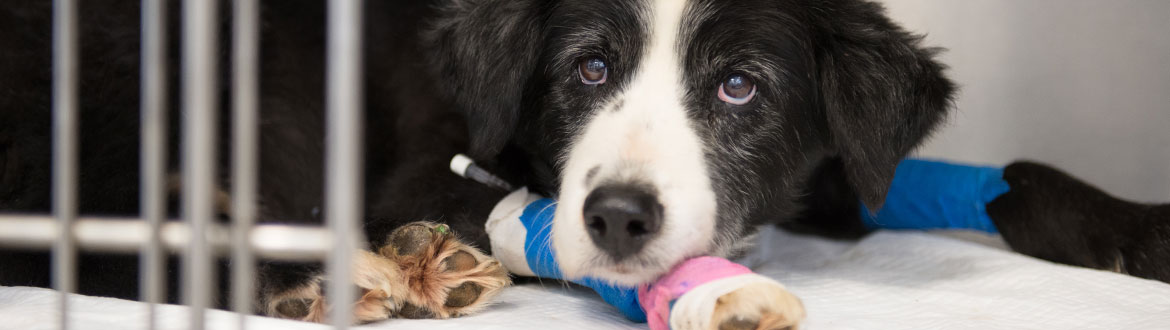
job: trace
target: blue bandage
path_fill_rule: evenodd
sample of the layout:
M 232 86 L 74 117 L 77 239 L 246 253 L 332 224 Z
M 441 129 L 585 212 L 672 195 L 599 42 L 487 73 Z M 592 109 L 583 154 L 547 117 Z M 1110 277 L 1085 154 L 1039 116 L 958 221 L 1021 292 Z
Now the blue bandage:
M 524 247 L 524 251 L 528 266 L 537 276 L 547 278 L 564 279 L 557 262 L 551 244 L 552 221 L 555 213 L 556 204 L 554 200 L 546 198 L 535 201 L 526 206 L 520 218 L 527 231 L 527 235 Z M 639 304 L 636 288 L 615 286 L 602 280 L 591 278 L 584 278 L 570 281 L 594 289 L 607 303 L 616 307 L 629 319 L 636 322 L 646 322 L 646 315 Z
M 996 227 L 986 212 L 986 204 L 1010 190 L 1008 183 L 1002 179 L 1003 172 L 1001 168 L 969 166 L 926 160 L 906 159 L 899 164 L 882 209 L 875 215 L 862 205 L 862 220 L 868 228 L 895 229 L 969 229 L 997 233 Z

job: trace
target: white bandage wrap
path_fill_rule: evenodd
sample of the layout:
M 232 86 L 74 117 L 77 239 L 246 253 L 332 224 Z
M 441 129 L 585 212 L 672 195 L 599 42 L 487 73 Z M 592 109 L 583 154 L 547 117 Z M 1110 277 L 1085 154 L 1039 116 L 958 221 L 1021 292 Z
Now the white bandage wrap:
M 512 192 L 500 201 L 493 209 L 485 225 L 486 230 L 490 238 L 493 256 L 499 260 L 507 270 L 514 274 L 524 276 L 536 276 L 528 265 L 524 249 L 527 231 L 520 218 L 527 206 L 531 203 L 544 198 L 539 195 L 531 193 L 525 187 Z
M 762 284 L 773 285 L 780 290 L 784 290 L 784 286 L 770 278 L 753 273 L 749 273 L 720 279 L 705 283 L 687 292 L 677 299 L 671 308 L 669 321 L 671 329 L 711 329 L 712 317 L 719 298 L 736 290 L 755 284 Z

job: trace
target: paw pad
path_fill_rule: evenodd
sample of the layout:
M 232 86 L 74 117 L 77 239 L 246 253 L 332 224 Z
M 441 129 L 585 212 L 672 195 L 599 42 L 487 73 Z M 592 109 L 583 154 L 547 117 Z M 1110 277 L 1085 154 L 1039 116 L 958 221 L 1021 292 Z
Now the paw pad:
M 275 307 L 275 311 L 278 315 L 277 316 L 282 318 L 299 319 L 306 317 L 309 314 L 313 301 L 312 299 L 304 298 L 291 298 L 278 302 Z
M 471 282 L 464 282 L 464 283 L 449 291 L 447 298 L 445 302 L 445 306 L 455 308 L 468 306 L 477 300 L 483 289 L 481 286 Z
M 428 319 L 435 318 L 436 315 L 429 309 L 412 304 L 407 303 L 397 312 L 397 316 L 401 318 L 412 319 Z
M 359 250 L 354 283 L 363 291 L 355 306 L 355 318 L 360 324 L 393 318 L 424 319 L 442 319 L 475 313 L 486 306 L 486 301 L 511 282 L 506 272 L 497 261 L 460 241 L 448 225 L 429 222 L 415 222 L 398 228 L 386 237 L 385 245 L 373 252 Z M 269 313 L 275 316 L 323 323 L 327 308 L 322 291 L 314 289 L 306 292 L 301 292 L 269 306 Z
M 719 324 L 718 329 L 721 330 L 751 330 L 764 329 L 769 330 L 773 329 L 782 330 L 787 330 L 794 329 L 790 326 L 778 327 L 769 326 L 764 323 L 772 323 L 770 322 L 760 322 L 760 320 L 739 318 L 735 318 L 726 320 Z
M 478 262 L 472 254 L 464 251 L 458 251 L 453 254 L 442 261 L 440 266 L 443 272 L 454 272 L 470 270 L 478 265 Z
M 402 227 L 394 231 L 390 236 L 389 243 L 383 250 L 383 255 L 411 256 L 419 253 L 426 249 L 427 246 L 432 243 L 434 237 L 431 227 L 425 224 L 420 223 L 418 224 L 413 224 Z M 388 248 L 391 251 L 384 251 Z M 386 252 L 394 252 L 392 253 L 384 253 Z

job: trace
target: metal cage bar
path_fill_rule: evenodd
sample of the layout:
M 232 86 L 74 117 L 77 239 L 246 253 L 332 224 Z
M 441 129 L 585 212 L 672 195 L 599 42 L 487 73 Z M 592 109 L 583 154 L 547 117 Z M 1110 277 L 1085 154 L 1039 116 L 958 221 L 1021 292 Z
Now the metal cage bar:
M 166 153 L 166 56 L 165 43 L 166 27 L 165 22 L 166 0 L 143 0 L 141 11 L 142 32 L 141 63 L 141 142 L 140 215 L 147 225 L 147 239 L 140 249 L 140 289 L 141 299 L 148 303 L 147 324 L 149 329 L 154 329 L 156 320 L 156 305 L 165 301 L 164 276 L 165 253 L 160 237 L 161 226 L 166 219 L 166 206 L 167 198 L 165 189 Z
M 55 0 L 53 6 L 53 164 L 52 211 L 56 219 L 59 239 L 54 242 L 52 250 L 53 257 L 52 278 L 53 286 L 60 291 L 60 329 L 68 329 L 68 295 L 76 290 L 76 249 L 72 234 L 72 226 L 77 215 L 78 139 L 78 65 L 77 4 L 75 0 Z
M 190 237 L 184 261 L 184 277 L 183 293 L 185 304 L 190 307 L 190 329 L 203 330 L 205 309 L 210 306 L 214 283 L 211 279 L 214 269 L 207 241 L 208 227 L 214 216 L 213 192 L 216 180 L 215 168 L 217 156 L 215 150 L 217 88 L 216 45 L 215 38 L 218 25 L 216 19 L 216 1 L 185 0 L 183 10 L 183 102 L 184 106 L 182 204 L 184 220 L 188 224 Z
M 252 314 L 252 305 L 255 298 L 255 259 L 248 241 L 248 236 L 255 222 L 258 167 L 258 141 L 259 137 L 258 116 L 258 92 L 259 12 L 257 0 L 235 0 L 233 14 L 233 89 L 233 134 L 234 143 L 232 158 L 232 261 L 232 309 L 240 315 L 239 329 L 246 329 L 247 315 Z
M 217 90 L 216 1 L 188 0 L 182 2 L 182 188 L 183 221 L 167 221 L 166 128 L 167 119 L 166 0 L 142 0 L 141 95 L 140 218 L 79 218 L 77 214 L 78 162 L 78 45 L 76 0 L 54 0 L 53 25 L 53 215 L 0 215 L 0 246 L 53 249 L 53 286 L 60 291 L 60 329 L 68 328 L 67 296 L 76 290 L 76 254 L 78 250 L 141 254 L 140 289 L 144 301 L 149 304 L 148 328 L 156 328 L 155 305 L 165 300 L 164 265 L 168 251 L 183 252 L 182 297 L 190 309 L 190 329 L 203 329 L 205 310 L 210 306 L 213 289 L 214 256 L 230 253 L 234 261 L 232 308 L 241 314 L 241 329 L 255 299 L 255 261 L 257 257 L 278 260 L 328 260 L 330 319 L 337 328 L 347 328 L 352 322 L 353 305 L 356 295 L 349 281 L 354 252 L 365 243 L 360 224 L 364 195 L 362 183 L 362 31 L 361 0 L 328 0 L 326 207 L 327 227 L 255 224 L 258 165 L 258 94 L 259 10 L 257 0 L 235 0 L 233 29 L 233 87 L 232 227 L 214 224 L 215 210 L 213 194 L 217 180 L 215 147 Z
M 339 329 L 347 328 L 352 322 L 352 302 L 356 300 L 354 289 L 350 283 L 352 257 L 360 242 L 364 242 L 359 232 L 363 197 L 361 156 L 362 144 L 362 97 L 361 14 L 362 0 L 330 0 L 328 4 L 327 93 L 326 208 L 326 220 L 333 235 L 335 248 L 328 259 L 327 268 L 330 278 L 327 300 L 331 302 L 331 322 Z
M 312 261 L 321 260 L 332 250 L 330 232 L 320 226 L 261 224 L 253 227 L 247 238 L 248 245 L 255 255 L 266 259 L 292 261 Z M 140 251 L 150 238 L 151 225 L 136 218 L 106 218 L 78 217 L 72 230 L 78 250 L 114 253 L 135 253 Z M 43 249 L 51 248 L 62 234 L 53 217 L 41 215 L 0 215 L 0 229 L 0 247 L 9 247 Z M 190 239 L 188 224 L 178 221 L 166 221 L 160 227 L 158 235 L 162 248 L 174 252 L 183 252 Z M 213 253 L 224 254 L 233 248 L 228 227 L 213 224 L 208 227 L 207 241 Z

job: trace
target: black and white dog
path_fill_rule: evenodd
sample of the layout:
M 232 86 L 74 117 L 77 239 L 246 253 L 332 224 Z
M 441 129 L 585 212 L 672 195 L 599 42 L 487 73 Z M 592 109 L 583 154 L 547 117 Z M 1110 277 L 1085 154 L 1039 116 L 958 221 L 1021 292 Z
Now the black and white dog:
M 874 210 L 881 205 L 896 165 L 945 118 L 955 89 L 932 50 L 888 19 L 880 5 L 863 0 L 416 0 L 366 3 L 366 232 L 372 251 L 359 253 L 356 284 L 364 289 L 358 319 L 368 321 L 399 317 L 451 317 L 479 311 L 509 279 L 497 262 L 473 247 L 489 247 L 483 225 L 489 210 L 505 194 L 459 178 L 446 170 L 451 155 L 465 151 L 502 176 L 559 199 L 552 240 L 565 276 L 593 276 L 625 284 L 647 283 L 684 258 L 702 255 L 733 256 L 747 248 L 756 225 L 773 223 L 840 236 L 858 236 L 867 232 L 859 219 L 859 200 Z M 1050 167 L 1018 162 L 1004 172 L 1013 189 L 988 207 L 1007 243 L 1020 252 L 1051 260 L 1170 281 L 1170 207 L 1121 202 Z M 322 198 L 324 5 L 315 0 L 274 0 L 263 2 L 261 199 L 265 221 L 318 223 Z M 82 2 L 82 212 L 88 214 L 135 214 L 137 210 L 138 10 L 133 3 Z M 49 209 L 50 11 L 47 2 L 23 3 L 0 9 L 0 143 L 0 210 L 42 212 Z M 321 320 L 324 308 L 319 264 L 263 263 L 258 310 L 279 317 Z M 83 255 L 81 293 L 135 298 L 135 257 Z M 0 257 L 0 285 L 48 285 L 44 253 L 5 251 Z M 730 303 L 716 324 L 752 325 L 778 307 Z M 437 222 L 449 225 L 460 238 L 433 233 Z M 178 97 L 172 98 L 172 133 L 181 117 Z M 172 60 L 172 89 L 178 83 L 178 57 Z M 178 24 L 171 24 L 171 41 L 177 46 Z

